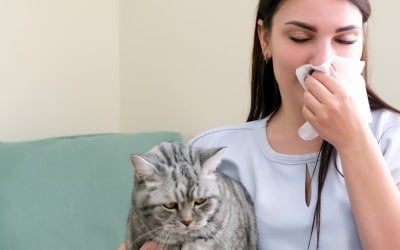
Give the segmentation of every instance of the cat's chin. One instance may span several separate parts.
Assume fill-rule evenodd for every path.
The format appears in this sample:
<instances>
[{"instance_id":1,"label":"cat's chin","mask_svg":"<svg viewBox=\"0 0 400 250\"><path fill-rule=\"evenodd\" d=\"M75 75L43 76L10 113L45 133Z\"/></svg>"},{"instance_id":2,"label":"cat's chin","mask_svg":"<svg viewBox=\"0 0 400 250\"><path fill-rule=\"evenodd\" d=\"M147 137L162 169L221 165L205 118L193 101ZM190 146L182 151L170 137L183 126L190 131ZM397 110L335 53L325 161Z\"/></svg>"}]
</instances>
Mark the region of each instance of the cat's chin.
<instances>
[{"instance_id":1,"label":"cat's chin","mask_svg":"<svg viewBox=\"0 0 400 250\"><path fill-rule=\"evenodd\" d=\"M183 229L177 232L179 235L184 235L185 236L189 234L191 234L189 233L193 230L189 229Z\"/></svg>"}]
</instances>

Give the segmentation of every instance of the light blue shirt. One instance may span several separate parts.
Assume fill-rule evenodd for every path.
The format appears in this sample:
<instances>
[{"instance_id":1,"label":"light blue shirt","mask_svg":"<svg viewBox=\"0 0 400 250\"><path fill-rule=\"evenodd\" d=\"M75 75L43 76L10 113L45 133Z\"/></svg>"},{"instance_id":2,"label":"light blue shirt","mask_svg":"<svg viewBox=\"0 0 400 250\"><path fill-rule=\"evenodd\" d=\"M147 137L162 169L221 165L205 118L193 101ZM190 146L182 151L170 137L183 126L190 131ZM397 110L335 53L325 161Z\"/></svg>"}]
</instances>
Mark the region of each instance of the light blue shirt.
<instances>
[{"instance_id":1,"label":"light blue shirt","mask_svg":"<svg viewBox=\"0 0 400 250\"><path fill-rule=\"evenodd\" d=\"M205 147L226 147L224 158L220 166L219 170L240 181L248 190L254 202L259 236L259 249L277 250L307 249L310 236L317 195L318 164L316 165L318 153L302 155L288 155L279 153L273 150L268 141L266 131L267 118L260 120L246 123L239 125L220 128L203 133L190 141L194 146ZM321 209L320 240L319 245L321 250L329 249L352 250L362 249L352 212L345 184L344 179L336 169L332 160L326 179L322 196ZM373 120L370 126L380 146L388 167L396 183L400 183L400 116L388 111L381 110L372 112ZM315 167L317 167L312 179L311 189L312 194L310 206L307 206L305 199L305 181L306 167L311 175ZM313 232L310 249L316 249L316 230ZM338 170L342 172L340 160L337 161Z\"/></svg>"}]
</instances>

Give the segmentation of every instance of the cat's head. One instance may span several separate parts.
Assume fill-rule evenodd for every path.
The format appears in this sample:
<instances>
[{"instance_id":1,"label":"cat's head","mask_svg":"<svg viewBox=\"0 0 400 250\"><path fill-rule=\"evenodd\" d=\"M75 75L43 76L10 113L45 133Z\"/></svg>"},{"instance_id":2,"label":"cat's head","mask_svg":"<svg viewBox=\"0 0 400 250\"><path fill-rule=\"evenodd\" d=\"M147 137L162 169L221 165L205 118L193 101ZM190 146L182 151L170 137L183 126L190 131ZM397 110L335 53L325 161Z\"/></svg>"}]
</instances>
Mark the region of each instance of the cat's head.
<instances>
[{"instance_id":1,"label":"cat's head","mask_svg":"<svg viewBox=\"0 0 400 250\"><path fill-rule=\"evenodd\" d=\"M170 143L162 143L143 155L132 155L131 160L134 166L135 172L135 177L134 202L137 212L147 219L149 223L157 223L163 231L167 231L169 234L188 235L203 228L217 212L223 198L220 192L215 171L221 160L224 148L208 149L201 149L192 147L186 144L174 142Z\"/></svg>"}]
</instances>

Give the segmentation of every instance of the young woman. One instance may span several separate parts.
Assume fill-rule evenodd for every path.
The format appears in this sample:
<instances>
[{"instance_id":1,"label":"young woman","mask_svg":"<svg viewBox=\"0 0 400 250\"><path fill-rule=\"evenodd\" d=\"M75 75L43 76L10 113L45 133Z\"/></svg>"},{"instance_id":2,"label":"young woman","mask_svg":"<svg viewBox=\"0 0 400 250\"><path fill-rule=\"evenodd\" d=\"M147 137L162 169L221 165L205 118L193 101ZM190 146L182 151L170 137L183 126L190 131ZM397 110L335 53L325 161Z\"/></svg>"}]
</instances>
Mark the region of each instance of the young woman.
<instances>
[{"instance_id":1,"label":"young woman","mask_svg":"<svg viewBox=\"0 0 400 250\"><path fill-rule=\"evenodd\" d=\"M255 203L260 249L364 249L400 249L400 116L398 111L381 100L371 89L368 83L367 67L368 63L366 41L367 23L370 12L369 0L260 0L256 19L253 56L251 97L252 101L248 122L240 125L215 129L202 134L191 141L194 146L209 147L227 147L225 158L221 165L220 170L241 181L249 191ZM345 86L353 82L345 82L330 68L330 75L316 71L306 78L306 90L300 85L295 73L296 68L306 64L320 65L333 56L338 56L367 62L363 74L373 121L369 125L355 107L354 95ZM302 140L297 131L305 122L309 122L320 136L312 140Z\"/></svg>"}]
</instances>

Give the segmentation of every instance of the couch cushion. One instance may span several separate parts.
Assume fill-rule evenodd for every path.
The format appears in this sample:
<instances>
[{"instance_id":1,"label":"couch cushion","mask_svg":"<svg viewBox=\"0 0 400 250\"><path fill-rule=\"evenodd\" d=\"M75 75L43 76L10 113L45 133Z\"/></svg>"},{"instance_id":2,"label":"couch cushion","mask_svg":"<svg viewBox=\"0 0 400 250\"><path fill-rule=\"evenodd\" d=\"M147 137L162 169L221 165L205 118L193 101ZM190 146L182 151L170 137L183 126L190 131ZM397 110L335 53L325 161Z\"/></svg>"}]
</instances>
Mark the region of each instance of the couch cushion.
<instances>
[{"instance_id":1,"label":"couch cushion","mask_svg":"<svg viewBox=\"0 0 400 250\"><path fill-rule=\"evenodd\" d=\"M14 143L0 143L0 249L46 249L68 250L83 249L116 249L120 243L124 240L126 221L130 204L131 189L133 184L133 169L129 159L130 154L145 152L155 145L162 141L182 140L178 133L170 132L155 132L153 133L125 134L108 134L75 136Z\"/></svg>"}]
</instances>

